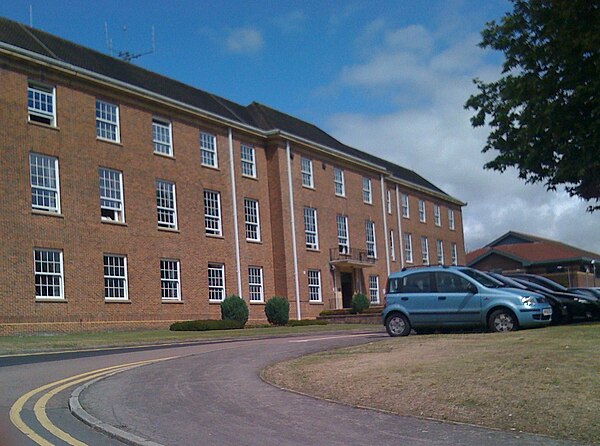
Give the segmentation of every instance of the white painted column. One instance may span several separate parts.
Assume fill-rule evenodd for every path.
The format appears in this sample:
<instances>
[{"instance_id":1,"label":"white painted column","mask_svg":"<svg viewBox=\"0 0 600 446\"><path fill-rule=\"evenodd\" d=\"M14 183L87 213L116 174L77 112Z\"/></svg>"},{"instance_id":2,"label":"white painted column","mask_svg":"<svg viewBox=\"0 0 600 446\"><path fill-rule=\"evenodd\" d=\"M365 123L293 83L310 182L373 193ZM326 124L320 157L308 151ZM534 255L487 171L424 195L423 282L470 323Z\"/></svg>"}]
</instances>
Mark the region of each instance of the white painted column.
<instances>
[{"instance_id":1,"label":"white painted column","mask_svg":"<svg viewBox=\"0 0 600 446\"><path fill-rule=\"evenodd\" d=\"M381 192L382 210L383 224L385 245L386 261L387 274L389 277L390 271L389 244L389 236L387 228L387 218L386 213L387 215L386 202L386 194L383 175L380 175Z\"/></svg>"},{"instance_id":2,"label":"white painted column","mask_svg":"<svg viewBox=\"0 0 600 446\"><path fill-rule=\"evenodd\" d=\"M400 194L399 189L397 183L395 188L396 194L397 216L398 229L399 233L399 240L399 244L401 264L401 268L405 267L404 255L403 242L404 242L403 238L404 236L402 231L401 218L401 209Z\"/></svg>"},{"instance_id":3,"label":"white painted column","mask_svg":"<svg viewBox=\"0 0 600 446\"><path fill-rule=\"evenodd\" d=\"M232 129L228 127L229 156L230 160L231 193L232 195L233 221L234 230L235 250L236 273L238 290L238 295L243 298L242 289L240 256L239 233L237 207L237 198L234 162Z\"/></svg>"},{"instance_id":4,"label":"white painted column","mask_svg":"<svg viewBox=\"0 0 600 446\"><path fill-rule=\"evenodd\" d=\"M292 243L293 261L296 309L297 320L301 320L300 298L299 283L298 270L297 249L295 215L293 187L291 167L291 153L289 141L286 141L286 151L288 182L288 186L290 206L291 221Z\"/></svg>"}]
</instances>

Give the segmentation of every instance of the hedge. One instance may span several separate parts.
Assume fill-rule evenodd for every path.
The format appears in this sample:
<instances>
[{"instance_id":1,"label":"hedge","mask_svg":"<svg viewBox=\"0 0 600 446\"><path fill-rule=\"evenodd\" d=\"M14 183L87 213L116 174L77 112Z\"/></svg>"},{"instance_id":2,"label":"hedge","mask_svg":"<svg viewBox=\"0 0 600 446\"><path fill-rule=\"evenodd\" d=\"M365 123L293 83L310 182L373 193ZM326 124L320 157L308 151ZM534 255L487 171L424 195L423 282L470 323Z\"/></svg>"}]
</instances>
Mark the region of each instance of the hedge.
<instances>
[{"instance_id":1,"label":"hedge","mask_svg":"<svg viewBox=\"0 0 600 446\"><path fill-rule=\"evenodd\" d=\"M243 324L237 321L231 320L195 320L191 321L185 321L172 323L169 330L174 331L203 331L216 330L239 329L243 328Z\"/></svg>"}]
</instances>

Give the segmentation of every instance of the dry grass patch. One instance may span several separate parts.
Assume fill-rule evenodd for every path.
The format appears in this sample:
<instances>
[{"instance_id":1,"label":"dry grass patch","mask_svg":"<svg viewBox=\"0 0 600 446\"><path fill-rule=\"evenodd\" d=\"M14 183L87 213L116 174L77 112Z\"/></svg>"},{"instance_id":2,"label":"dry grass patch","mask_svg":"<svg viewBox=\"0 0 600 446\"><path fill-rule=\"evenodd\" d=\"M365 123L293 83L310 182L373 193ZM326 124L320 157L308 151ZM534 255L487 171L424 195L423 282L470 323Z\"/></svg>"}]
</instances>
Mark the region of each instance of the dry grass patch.
<instances>
[{"instance_id":1,"label":"dry grass patch","mask_svg":"<svg viewBox=\"0 0 600 446\"><path fill-rule=\"evenodd\" d=\"M350 404L383 409L399 414L463 422L509 430L515 430L589 442L600 442L600 324L555 327L504 334L490 334L486 333L412 336L312 355L272 366L263 372L264 378L280 386Z\"/></svg>"}]
</instances>

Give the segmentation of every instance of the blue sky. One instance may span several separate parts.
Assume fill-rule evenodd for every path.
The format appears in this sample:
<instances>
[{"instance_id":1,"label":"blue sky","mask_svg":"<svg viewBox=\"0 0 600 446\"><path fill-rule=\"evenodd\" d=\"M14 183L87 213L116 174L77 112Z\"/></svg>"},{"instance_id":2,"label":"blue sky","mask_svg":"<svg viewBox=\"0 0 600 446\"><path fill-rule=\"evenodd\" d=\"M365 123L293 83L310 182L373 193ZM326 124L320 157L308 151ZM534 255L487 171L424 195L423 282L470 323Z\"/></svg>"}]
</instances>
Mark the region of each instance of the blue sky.
<instances>
[{"instance_id":1,"label":"blue sky","mask_svg":"<svg viewBox=\"0 0 600 446\"><path fill-rule=\"evenodd\" d=\"M561 193L546 192L542 186L524 185L510 169L503 175L481 169L492 154L481 154L487 130L470 128L470 112L463 109L464 101L474 92L473 77L492 80L500 76L501 55L478 49L479 33L487 21L498 19L512 7L507 0L315 1L104 1L0 1L1 16L29 24L31 4L33 26L106 53L105 22L115 51L144 52L150 48L151 27L155 26L156 52L134 60L136 64L242 104L257 101L316 124L345 143L413 169L449 193L469 203L464 209L466 249L473 250L511 229L552 238L600 253L599 216L586 214L584 204Z\"/></svg>"}]
</instances>

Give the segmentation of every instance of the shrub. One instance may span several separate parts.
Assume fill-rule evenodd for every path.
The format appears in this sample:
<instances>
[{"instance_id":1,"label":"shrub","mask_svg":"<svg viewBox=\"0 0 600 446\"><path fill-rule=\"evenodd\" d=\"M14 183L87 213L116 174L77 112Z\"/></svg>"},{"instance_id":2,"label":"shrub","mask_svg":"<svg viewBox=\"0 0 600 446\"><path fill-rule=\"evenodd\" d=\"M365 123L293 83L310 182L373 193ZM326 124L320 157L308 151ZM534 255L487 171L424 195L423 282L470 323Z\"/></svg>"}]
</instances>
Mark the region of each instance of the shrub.
<instances>
[{"instance_id":1,"label":"shrub","mask_svg":"<svg viewBox=\"0 0 600 446\"><path fill-rule=\"evenodd\" d=\"M234 295L230 295L223 300L221 304L221 312L222 320L232 320L237 321L243 326L245 325L248 319L249 313L248 307L246 303L243 299L238 296Z\"/></svg>"},{"instance_id":2,"label":"shrub","mask_svg":"<svg viewBox=\"0 0 600 446\"><path fill-rule=\"evenodd\" d=\"M352 309L352 313L361 313L368 309L370 305L370 301L369 300L364 294L358 293L352 297L352 303L351 301Z\"/></svg>"},{"instance_id":3,"label":"shrub","mask_svg":"<svg viewBox=\"0 0 600 446\"><path fill-rule=\"evenodd\" d=\"M332 310L325 310L321 311L319 315L321 316L340 315L344 315L349 314L349 310L347 309L336 309Z\"/></svg>"},{"instance_id":4,"label":"shrub","mask_svg":"<svg viewBox=\"0 0 600 446\"><path fill-rule=\"evenodd\" d=\"M287 324L289 320L289 303L287 299L283 297L275 296L268 300L265 306L265 314L270 324L283 326Z\"/></svg>"},{"instance_id":5,"label":"shrub","mask_svg":"<svg viewBox=\"0 0 600 446\"><path fill-rule=\"evenodd\" d=\"M174 331L202 331L217 330L238 329L243 328L243 324L241 324L237 321L231 320L195 320L193 321L185 321L172 323L169 330Z\"/></svg>"},{"instance_id":6,"label":"shrub","mask_svg":"<svg viewBox=\"0 0 600 446\"><path fill-rule=\"evenodd\" d=\"M321 325L327 325L328 323L327 321L323 320L309 319L305 319L307 320L291 320L286 324L289 326L293 327L300 326Z\"/></svg>"}]
</instances>

